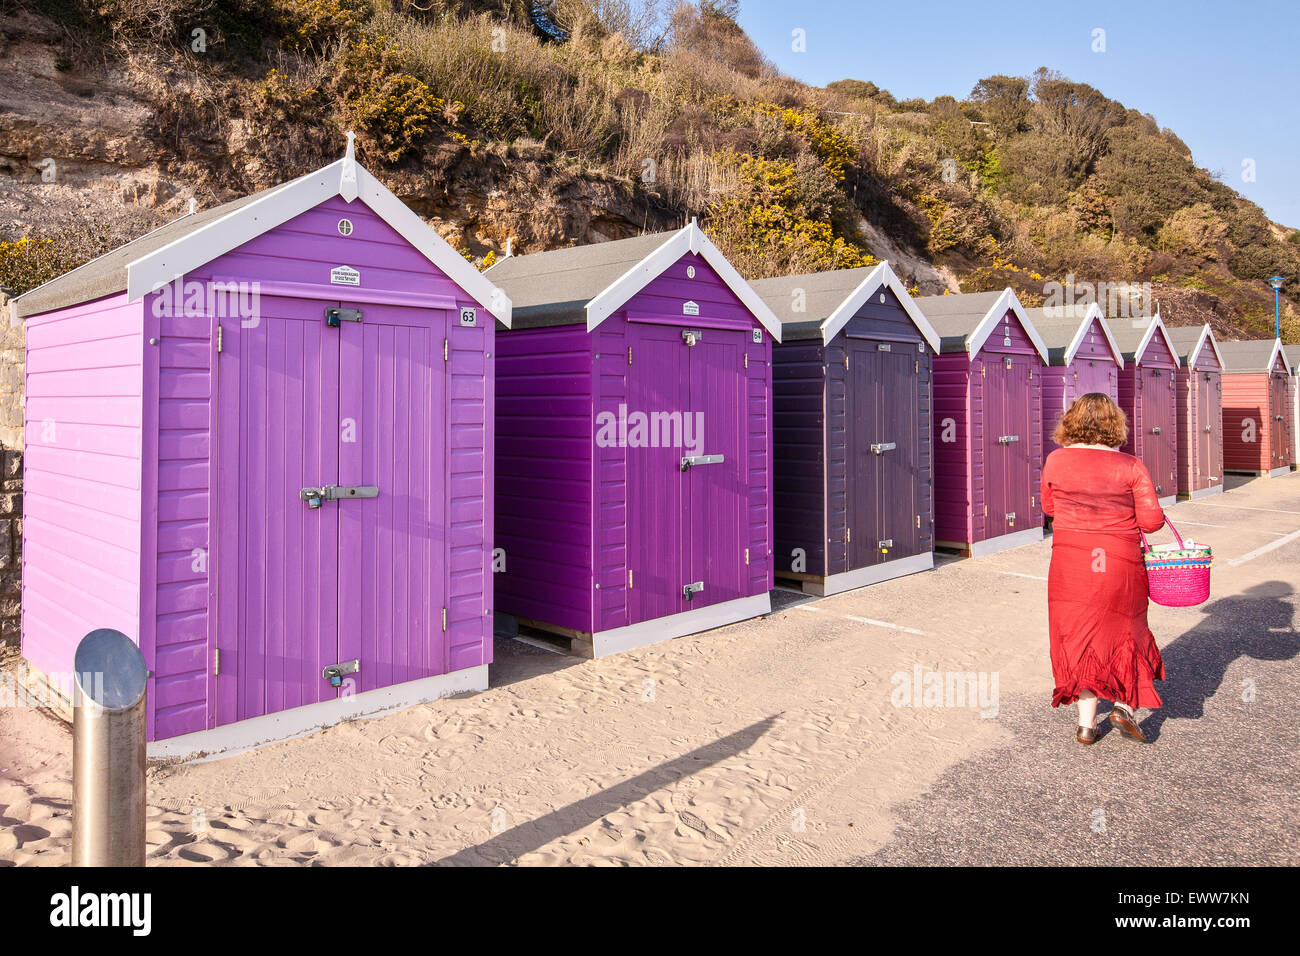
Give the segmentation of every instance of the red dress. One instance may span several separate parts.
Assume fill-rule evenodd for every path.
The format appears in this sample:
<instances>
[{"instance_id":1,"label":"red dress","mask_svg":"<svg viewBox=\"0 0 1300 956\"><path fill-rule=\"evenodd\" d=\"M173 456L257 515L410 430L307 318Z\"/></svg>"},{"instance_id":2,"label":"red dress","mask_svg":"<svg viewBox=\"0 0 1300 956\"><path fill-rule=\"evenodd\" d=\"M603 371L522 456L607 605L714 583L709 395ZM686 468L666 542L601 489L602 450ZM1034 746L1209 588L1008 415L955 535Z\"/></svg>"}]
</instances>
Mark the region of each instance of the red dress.
<instances>
[{"instance_id":1,"label":"red dress","mask_svg":"<svg viewBox=\"0 0 1300 956\"><path fill-rule=\"evenodd\" d=\"M1147 622L1149 594L1138 529L1150 533L1162 527L1164 518L1149 472L1140 460L1128 454L1104 449L1067 447L1052 451L1043 467L1041 486L1043 511L1054 518L1048 589L1050 649L1055 684L1053 707L1076 701L1081 690L1092 690L1101 698L1133 707L1157 708L1162 704L1152 680L1165 680L1164 665Z\"/></svg>"}]
</instances>

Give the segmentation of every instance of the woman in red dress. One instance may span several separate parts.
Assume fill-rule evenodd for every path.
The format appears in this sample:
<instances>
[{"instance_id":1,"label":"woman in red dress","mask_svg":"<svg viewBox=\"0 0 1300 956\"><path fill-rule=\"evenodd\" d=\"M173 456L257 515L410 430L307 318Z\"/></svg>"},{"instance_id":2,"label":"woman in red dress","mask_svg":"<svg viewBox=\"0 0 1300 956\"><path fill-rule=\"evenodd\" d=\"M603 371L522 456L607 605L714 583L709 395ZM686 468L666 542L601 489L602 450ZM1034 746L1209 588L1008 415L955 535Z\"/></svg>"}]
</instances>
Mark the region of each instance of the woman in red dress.
<instances>
[{"instance_id":1,"label":"woman in red dress","mask_svg":"<svg viewBox=\"0 0 1300 956\"><path fill-rule=\"evenodd\" d=\"M1150 475L1141 460L1117 450L1127 437L1126 416L1107 395L1089 392L1075 401L1064 415L1052 439L1062 447L1050 453L1043 467L1041 486L1043 511L1053 517L1052 552L1048 586L1050 651L1055 683L1053 707L1078 701L1077 741L1089 745L1097 739L1096 718L1098 697L1114 702L1109 721L1128 737L1146 742L1134 716L1136 709L1162 706L1152 680L1165 678L1163 662L1147 622L1148 585L1140 548L1139 528L1148 534L1161 528L1165 519Z\"/></svg>"}]
</instances>

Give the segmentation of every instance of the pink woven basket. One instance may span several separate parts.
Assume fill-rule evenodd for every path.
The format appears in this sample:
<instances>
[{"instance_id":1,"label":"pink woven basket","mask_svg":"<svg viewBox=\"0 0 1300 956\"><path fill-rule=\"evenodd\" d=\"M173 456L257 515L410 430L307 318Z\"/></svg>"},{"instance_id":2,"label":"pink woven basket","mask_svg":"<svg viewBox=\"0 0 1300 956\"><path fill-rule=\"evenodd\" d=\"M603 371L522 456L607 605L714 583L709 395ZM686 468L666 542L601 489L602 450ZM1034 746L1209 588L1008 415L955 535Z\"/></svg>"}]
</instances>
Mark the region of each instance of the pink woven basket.
<instances>
[{"instance_id":1,"label":"pink woven basket","mask_svg":"<svg viewBox=\"0 0 1300 956\"><path fill-rule=\"evenodd\" d=\"M1142 552L1148 580L1149 594L1152 601L1163 606L1182 607L1198 605L1208 600L1212 557L1211 548L1196 544L1185 546L1182 538L1166 516L1165 521L1177 540L1177 548L1152 549L1144 533L1140 532L1143 546Z\"/></svg>"}]
</instances>

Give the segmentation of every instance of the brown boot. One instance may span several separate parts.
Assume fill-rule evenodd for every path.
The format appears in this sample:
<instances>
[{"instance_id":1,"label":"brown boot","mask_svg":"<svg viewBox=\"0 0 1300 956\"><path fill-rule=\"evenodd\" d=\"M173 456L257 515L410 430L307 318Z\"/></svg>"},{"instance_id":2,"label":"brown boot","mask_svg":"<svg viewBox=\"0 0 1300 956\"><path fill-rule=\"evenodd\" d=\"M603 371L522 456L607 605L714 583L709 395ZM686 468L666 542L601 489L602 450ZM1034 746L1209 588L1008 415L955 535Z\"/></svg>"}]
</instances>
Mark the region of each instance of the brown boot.
<instances>
[{"instance_id":1,"label":"brown boot","mask_svg":"<svg viewBox=\"0 0 1300 956\"><path fill-rule=\"evenodd\" d=\"M1095 727L1087 727L1080 725L1076 729L1076 740L1080 743L1086 745L1091 745L1097 740L1098 732Z\"/></svg>"}]
</instances>

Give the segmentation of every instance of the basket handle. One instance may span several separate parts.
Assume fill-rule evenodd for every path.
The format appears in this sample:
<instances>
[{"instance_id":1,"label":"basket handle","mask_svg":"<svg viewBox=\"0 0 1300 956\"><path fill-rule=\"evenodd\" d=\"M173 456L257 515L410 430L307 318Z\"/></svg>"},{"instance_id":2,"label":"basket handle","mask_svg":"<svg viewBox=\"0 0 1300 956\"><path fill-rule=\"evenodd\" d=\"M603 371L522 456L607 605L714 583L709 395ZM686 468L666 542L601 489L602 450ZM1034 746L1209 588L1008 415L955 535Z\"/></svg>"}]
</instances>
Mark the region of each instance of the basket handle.
<instances>
[{"instance_id":1,"label":"basket handle","mask_svg":"<svg viewBox=\"0 0 1300 956\"><path fill-rule=\"evenodd\" d=\"M1183 539L1165 513L1164 518L1164 524L1169 527L1178 543L1180 551L1183 547ZM1151 551L1149 543L1144 532L1139 529L1144 551Z\"/></svg>"}]
</instances>

